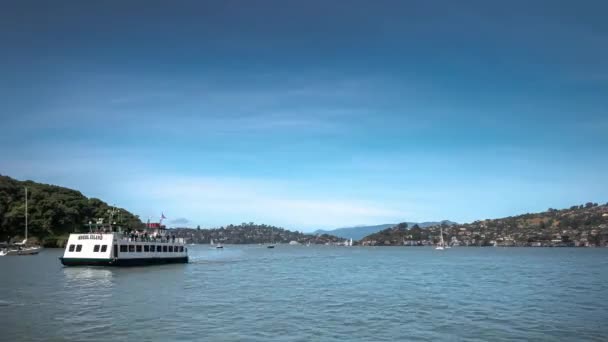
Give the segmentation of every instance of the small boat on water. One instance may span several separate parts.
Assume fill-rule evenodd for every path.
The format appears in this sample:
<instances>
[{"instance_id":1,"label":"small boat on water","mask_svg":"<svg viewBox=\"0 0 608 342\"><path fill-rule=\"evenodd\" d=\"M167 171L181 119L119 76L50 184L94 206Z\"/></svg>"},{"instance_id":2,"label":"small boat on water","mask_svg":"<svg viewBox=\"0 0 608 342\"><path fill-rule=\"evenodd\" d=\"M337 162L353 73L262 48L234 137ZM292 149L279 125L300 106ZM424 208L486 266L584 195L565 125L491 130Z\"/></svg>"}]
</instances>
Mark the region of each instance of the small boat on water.
<instances>
[{"instance_id":1,"label":"small boat on water","mask_svg":"<svg viewBox=\"0 0 608 342\"><path fill-rule=\"evenodd\" d=\"M210 240L210 244L213 248L215 246L216 249L222 249L224 248L222 244L221 243L215 244L214 243L213 239Z\"/></svg>"},{"instance_id":2,"label":"small boat on water","mask_svg":"<svg viewBox=\"0 0 608 342\"><path fill-rule=\"evenodd\" d=\"M70 234L63 256L59 258L62 264L66 266L136 266L177 263L188 263L189 259L185 239L168 235L162 223L163 215L160 223L148 223L145 229L130 231L123 231L121 227L113 227L111 223L105 227L102 222L96 227L96 231L84 234ZM112 222L112 216L109 221Z\"/></svg>"},{"instance_id":3,"label":"small boat on water","mask_svg":"<svg viewBox=\"0 0 608 342\"><path fill-rule=\"evenodd\" d=\"M266 247L270 249L275 248L275 245L273 241L273 229L271 226L271 237L270 239L271 243Z\"/></svg>"},{"instance_id":4,"label":"small boat on water","mask_svg":"<svg viewBox=\"0 0 608 342\"><path fill-rule=\"evenodd\" d=\"M15 243L11 246L0 250L0 256L6 256L29 255L34 255L39 253L42 249L42 247L38 245L27 246L28 232L28 190L25 186L25 239L19 243Z\"/></svg>"}]
</instances>

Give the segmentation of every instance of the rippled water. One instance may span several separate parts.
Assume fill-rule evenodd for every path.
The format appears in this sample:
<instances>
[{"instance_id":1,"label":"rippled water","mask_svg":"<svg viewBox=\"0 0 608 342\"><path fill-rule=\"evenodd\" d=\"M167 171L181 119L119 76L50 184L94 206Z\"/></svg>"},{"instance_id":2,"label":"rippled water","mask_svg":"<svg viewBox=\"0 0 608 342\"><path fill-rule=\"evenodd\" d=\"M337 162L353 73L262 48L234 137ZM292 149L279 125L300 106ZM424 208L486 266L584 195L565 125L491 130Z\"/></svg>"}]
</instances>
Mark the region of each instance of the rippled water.
<instances>
[{"instance_id":1,"label":"rippled water","mask_svg":"<svg viewBox=\"0 0 608 342\"><path fill-rule=\"evenodd\" d=\"M223 250L211 249L207 246L190 246L191 264L128 268L63 268L58 261L60 250L46 250L38 256L0 257L0 340L76 340L83 341L152 340L284 341L471 340L487 341L514 340L608 340L608 249L456 248L444 251L421 247L367 248L284 246L273 249L256 246L228 246Z\"/></svg>"}]
</instances>

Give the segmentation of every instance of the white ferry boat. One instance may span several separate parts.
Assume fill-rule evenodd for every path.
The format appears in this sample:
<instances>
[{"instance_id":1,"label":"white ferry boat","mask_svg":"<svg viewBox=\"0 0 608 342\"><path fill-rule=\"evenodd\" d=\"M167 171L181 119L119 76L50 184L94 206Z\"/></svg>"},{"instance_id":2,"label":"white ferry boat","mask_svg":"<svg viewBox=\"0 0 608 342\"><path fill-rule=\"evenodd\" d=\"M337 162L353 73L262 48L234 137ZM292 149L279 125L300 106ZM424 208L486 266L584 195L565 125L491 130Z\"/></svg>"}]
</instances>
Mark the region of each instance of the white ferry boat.
<instances>
[{"instance_id":1,"label":"white ferry boat","mask_svg":"<svg viewBox=\"0 0 608 342\"><path fill-rule=\"evenodd\" d=\"M62 264L66 266L136 266L175 263L188 263L188 250L185 243L185 239L167 235L163 225L157 224L148 224L147 229L131 232L113 231L111 226L109 230L101 229L94 232L79 234L70 234L64 253L60 259Z\"/></svg>"}]
</instances>

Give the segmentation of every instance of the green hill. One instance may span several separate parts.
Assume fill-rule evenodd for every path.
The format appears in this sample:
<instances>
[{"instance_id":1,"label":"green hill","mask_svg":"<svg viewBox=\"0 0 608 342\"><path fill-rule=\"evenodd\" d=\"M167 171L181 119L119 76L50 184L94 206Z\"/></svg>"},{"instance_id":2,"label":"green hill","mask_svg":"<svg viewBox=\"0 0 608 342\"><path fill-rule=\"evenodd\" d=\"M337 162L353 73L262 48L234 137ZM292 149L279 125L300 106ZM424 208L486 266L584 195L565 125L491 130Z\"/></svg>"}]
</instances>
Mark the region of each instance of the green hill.
<instances>
[{"instance_id":1,"label":"green hill","mask_svg":"<svg viewBox=\"0 0 608 342\"><path fill-rule=\"evenodd\" d=\"M362 245L429 245L437 242L440 234L440 227L443 227L444 240L457 245L474 246L487 246L491 245L506 246L604 246L608 245L608 203L603 205L589 202L583 205L578 205L565 209L559 210L551 208L544 212L538 213L532 213L497 219L482 220L464 224L445 224L422 228L417 226L409 227L406 222L367 236L360 241Z\"/></svg>"},{"instance_id":2,"label":"green hill","mask_svg":"<svg viewBox=\"0 0 608 342\"><path fill-rule=\"evenodd\" d=\"M304 244L306 243L317 244L336 243L344 241L342 238L327 234L305 234L301 232L288 230L278 227L250 222L237 225L230 225L223 227L208 229L201 229L183 228L171 229L171 234L175 234L178 237L184 237L189 241L195 243L207 244L211 240L228 244L254 244L274 242L277 243L287 243L294 241Z\"/></svg>"},{"instance_id":3,"label":"green hill","mask_svg":"<svg viewBox=\"0 0 608 342\"><path fill-rule=\"evenodd\" d=\"M108 211L111 207L106 203L96 198L87 198L78 191L58 186L43 184L30 181L19 181L6 176L0 175L0 241L11 239L15 240L23 238L25 225L25 193L24 188L28 187L28 229L31 240L38 240L48 246L60 246L70 232L87 231L86 224L90 221L94 221L98 218L104 218L108 222ZM113 220L120 220L120 224L127 227L138 227L143 225L139 218L126 210L117 208L118 213Z\"/></svg>"}]
</instances>

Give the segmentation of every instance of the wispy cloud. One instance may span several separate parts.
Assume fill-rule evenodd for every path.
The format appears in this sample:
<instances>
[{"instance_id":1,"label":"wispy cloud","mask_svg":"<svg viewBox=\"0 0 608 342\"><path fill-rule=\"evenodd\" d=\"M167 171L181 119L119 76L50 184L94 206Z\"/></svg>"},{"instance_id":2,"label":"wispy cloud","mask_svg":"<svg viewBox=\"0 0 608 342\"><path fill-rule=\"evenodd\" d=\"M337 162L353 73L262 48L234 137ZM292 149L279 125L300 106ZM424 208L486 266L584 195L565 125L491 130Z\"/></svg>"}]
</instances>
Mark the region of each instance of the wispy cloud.
<instances>
[{"instance_id":1,"label":"wispy cloud","mask_svg":"<svg viewBox=\"0 0 608 342\"><path fill-rule=\"evenodd\" d=\"M156 81L145 78L129 77L125 79L101 77L90 77L85 80L70 78L63 84L59 84L48 102L23 116L12 118L6 123L17 130L27 128L33 133L48 132L49 128L60 130L75 130L82 135L103 134L109 130L133 136L144 135L151 131L161 132L165 136L203 133L207 136L212 135L274 133L333 133L340 132L357 123L361 117L371 116L369 102L388 93L378 91L387 80L367 76L343 78L329 77L325 75L293 77L286 81L278 76L251 77L242 79L204 79L196 82L191 79L168 82Z\"/></svg>"},{"instance_id":2,"label":"wispy cloud","mask_svg":"<svg viewBox=\"0 0 608 342\"><path fill-rule=\"evenodd\" d=\"M231 217L233 222L252 221L276 224L296 228L333 227L355 224L383 222L392 222L409 215L406 211L398 210L393 207L367 201L326 197L327 193L319 191L317 197L302 193L294 192L298 187L290 187L289 183L268 181L204 177L171 177L128 182L125 186L129 193L136 193L143 198L156 202L165 201L172 211L187 214L191 217L198 217L197 223L226 223L226 217Z\"/></svg>"}]
</instances>

